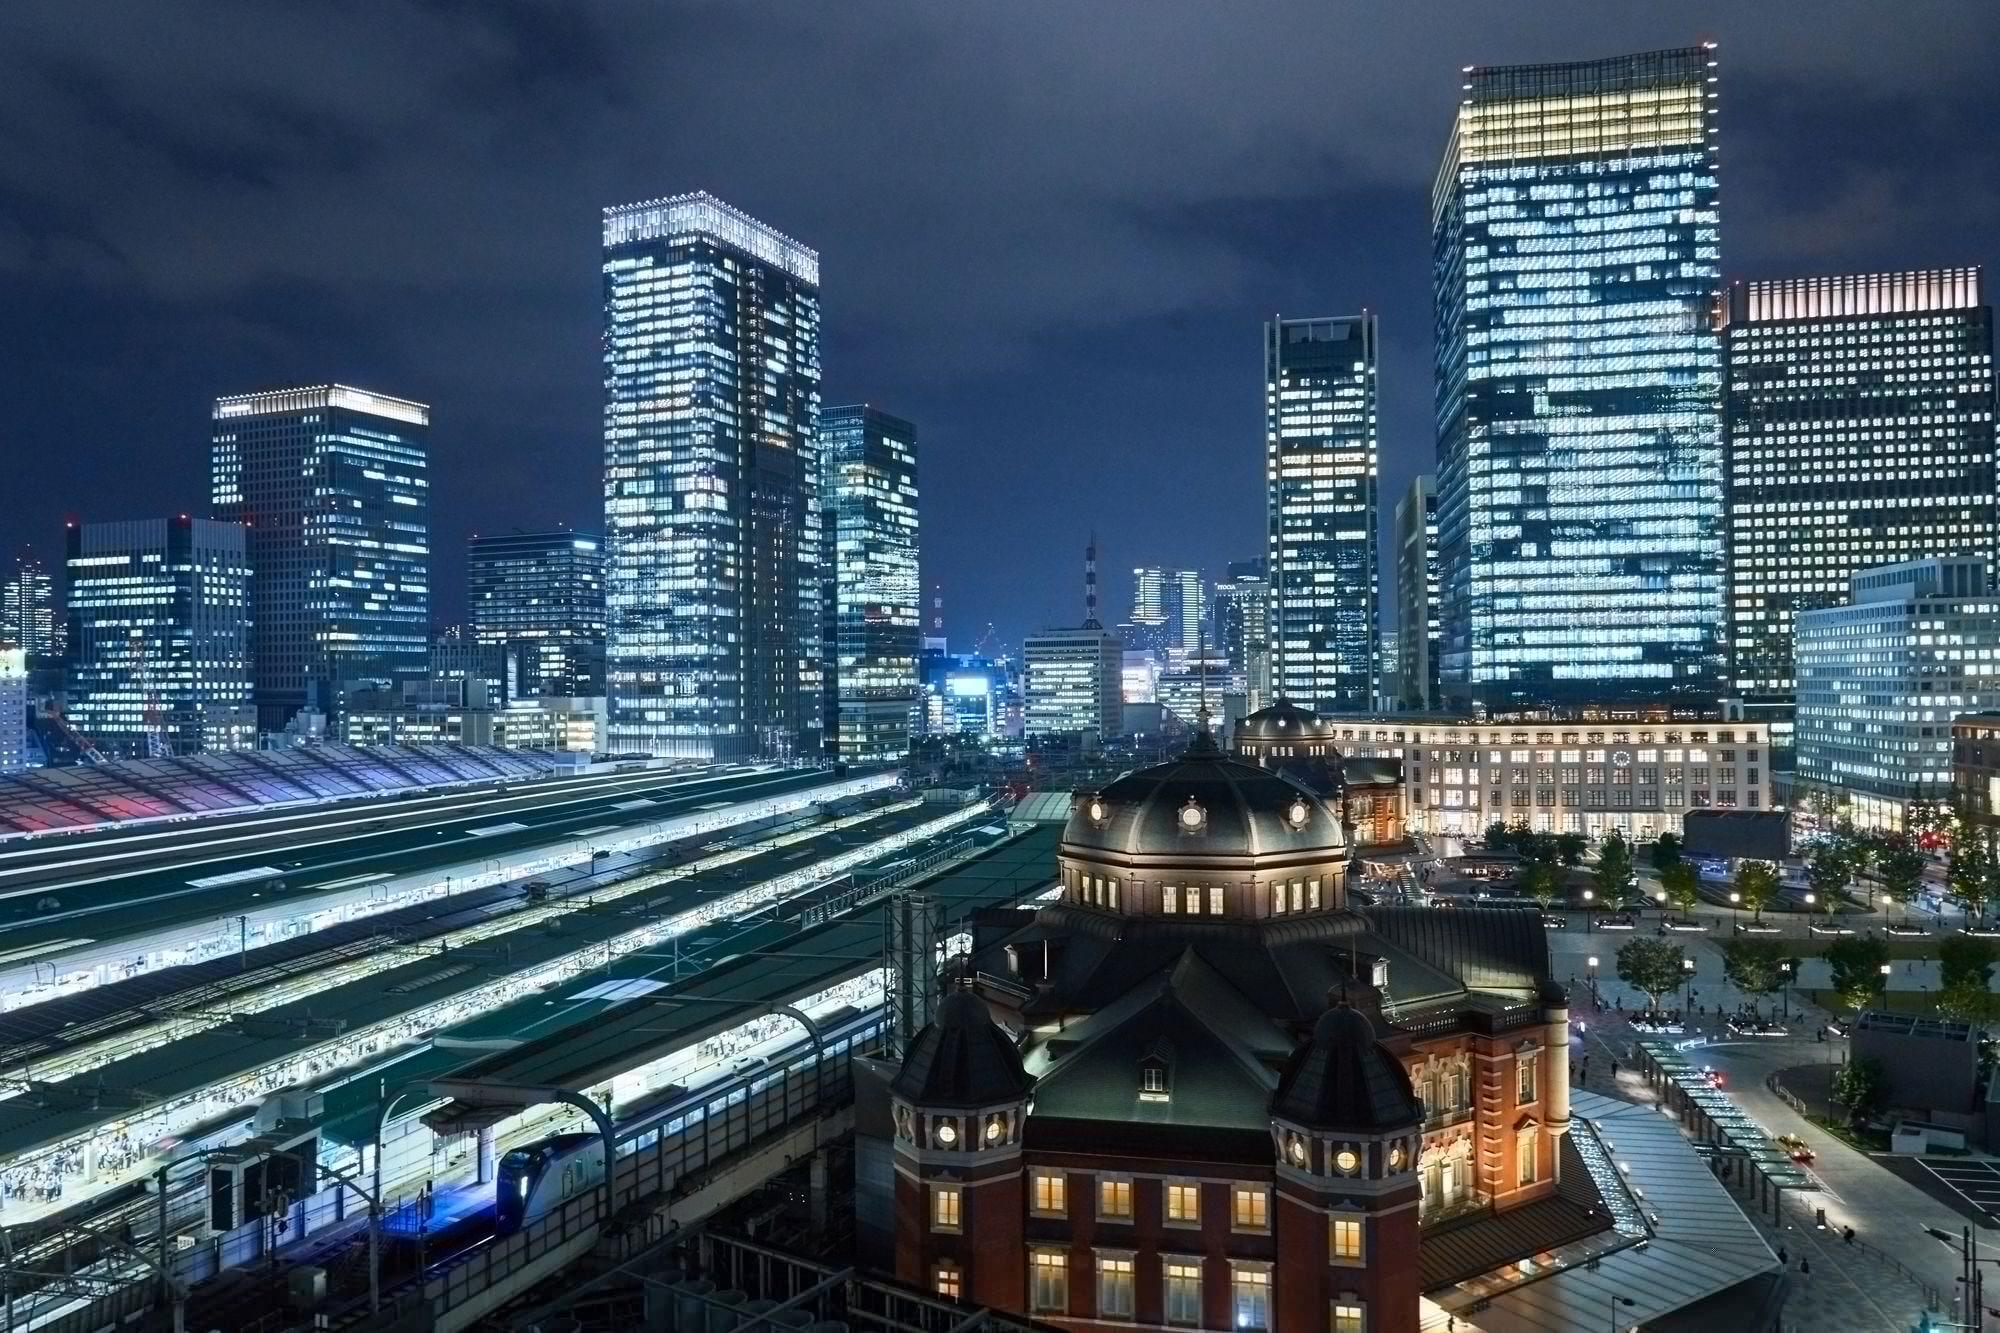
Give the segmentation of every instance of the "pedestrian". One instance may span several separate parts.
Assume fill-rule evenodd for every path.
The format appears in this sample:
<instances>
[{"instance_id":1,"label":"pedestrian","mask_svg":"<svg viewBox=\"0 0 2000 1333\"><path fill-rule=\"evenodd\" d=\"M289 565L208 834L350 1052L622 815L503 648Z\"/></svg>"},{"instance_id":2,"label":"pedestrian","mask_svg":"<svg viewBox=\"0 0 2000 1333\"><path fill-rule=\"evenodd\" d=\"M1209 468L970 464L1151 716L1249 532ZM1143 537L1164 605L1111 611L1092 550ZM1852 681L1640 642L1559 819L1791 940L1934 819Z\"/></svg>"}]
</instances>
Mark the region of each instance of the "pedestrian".
<instances>
[{"instance_id":1,"label":"pedestrian","mask_svg":"<svg viewBox=\"0 0 2000 1333\"><path fill-rule=\"evenodd\" d=\"M1789 1267L1789 1256L1786 1248L1781 1246L1778 1252L1778 1257L1780 1261L1781 1267Z\"/></svg>"},{"instance_id":2,"label":"pedestrian","mask_svg":"<svg viewBox=\"0 0 2000 1333\"><path fill-rule=\"evenodd\" d=\"M1810 1263L1807 1257L1802 1256L1800 1261L1799 1270L1801 1277L1810 1277Z\"/></svg>"},{"instance_id":3,"label":"pedestrian","mask_svg":"<svg viewBox=\"0 0 2000 1333\"><path fill-rule=\"evenodd\" d=\"M1619 1067L1618 1062L1613 1060L1610 1067L1611 1079L1615 1085L1619 1072Z\"/></svg>"},{"instance_id":4,"label":"pedestrian","mask_svg":"<svg viewBox=\"0 0 2000 1333\"><path fill-rule=\"evenodd\" d=\"M1851 1246L1854 1242L1856 1234L1855 1230L1850 1224L1844 1228L1843 1237L1845 1243Z\"/></svg>"}]
</instances>

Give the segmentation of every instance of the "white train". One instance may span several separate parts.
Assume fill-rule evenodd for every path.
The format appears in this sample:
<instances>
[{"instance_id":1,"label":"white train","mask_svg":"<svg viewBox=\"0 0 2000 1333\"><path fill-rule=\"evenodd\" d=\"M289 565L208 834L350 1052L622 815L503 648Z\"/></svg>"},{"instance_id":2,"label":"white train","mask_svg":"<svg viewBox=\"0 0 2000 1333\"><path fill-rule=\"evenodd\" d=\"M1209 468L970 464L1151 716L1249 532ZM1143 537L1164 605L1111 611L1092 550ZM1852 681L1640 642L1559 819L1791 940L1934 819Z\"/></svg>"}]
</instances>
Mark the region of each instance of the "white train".
<instances>
[{"instance_id":1,"label":"white train","mask_svg":"<svg viewBox=\"0 0 2000 1333\"><path fill-rule=\"evenodd\" d=\"M495 1214L497 1232L507 1234L540 1217L566 1199L602 1184L604 1169L603 1140L597 1133L569 1133L550 1136L508 1151L501 1159L496 1174ZM620 1157L654 1146L663 1135L677 1134L701 1121L718 1083L745 1080L753 1093L789 1070L809 1065L812 1045L802 1034L799 1040L765 1056L739 1061L732 1069L714 1065L694 1076L696 1086L671 1085L619 1115L617 1152ZM818 1019L829 1060L841 1059L879 1033L883 1019L879 1005L864 1010L842 1005Z\"/></svg>"}]
</instances>

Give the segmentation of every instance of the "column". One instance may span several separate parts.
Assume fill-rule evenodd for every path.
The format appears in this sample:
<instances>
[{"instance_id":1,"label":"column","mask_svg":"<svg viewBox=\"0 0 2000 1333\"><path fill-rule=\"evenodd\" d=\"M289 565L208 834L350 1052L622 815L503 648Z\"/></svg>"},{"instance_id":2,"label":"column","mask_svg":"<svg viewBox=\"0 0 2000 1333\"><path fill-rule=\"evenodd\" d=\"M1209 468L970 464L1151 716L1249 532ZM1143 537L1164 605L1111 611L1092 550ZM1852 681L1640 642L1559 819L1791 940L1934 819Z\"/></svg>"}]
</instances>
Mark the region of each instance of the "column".
<instances>
[{"instance_id":1,"label":"column","mask_svg":"<svg viewBox=\"0 0 2000 1333\"><path fill-rule=\"evenodd\" d=\"M488 1184L495 1180L495 1150L494 1131L491 1125L481 1126L477 1133L476 1170L476 1182L482 1184Z\"/></svg>"}]
</instances>

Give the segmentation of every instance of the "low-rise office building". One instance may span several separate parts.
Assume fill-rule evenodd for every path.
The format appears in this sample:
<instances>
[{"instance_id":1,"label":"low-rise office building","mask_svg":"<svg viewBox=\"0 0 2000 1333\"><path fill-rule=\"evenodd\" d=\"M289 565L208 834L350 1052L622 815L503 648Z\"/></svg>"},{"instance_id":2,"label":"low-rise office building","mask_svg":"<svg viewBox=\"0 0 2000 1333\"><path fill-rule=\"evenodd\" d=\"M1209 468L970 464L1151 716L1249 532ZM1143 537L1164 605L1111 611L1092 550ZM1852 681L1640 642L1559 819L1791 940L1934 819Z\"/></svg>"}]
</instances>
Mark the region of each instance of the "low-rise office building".
<instances>
[{"instance_id":1,"label":"low-rise office building","mask_svg":"<svg viewBox=\"0 0 2000 1333\"><path fill-rule=\"evenodd\" d=\"M1897 563L1862 571L1850 579L1849 604L1803 612L1797 622L1796 784L1802 797L1831 796L1858 827L1904 828L1912 803L1946 799L1954 782L1954 718L2000 706L2000 601L1990 589L1987 561L1976 556Z\"/></svg>"}]
</instances>

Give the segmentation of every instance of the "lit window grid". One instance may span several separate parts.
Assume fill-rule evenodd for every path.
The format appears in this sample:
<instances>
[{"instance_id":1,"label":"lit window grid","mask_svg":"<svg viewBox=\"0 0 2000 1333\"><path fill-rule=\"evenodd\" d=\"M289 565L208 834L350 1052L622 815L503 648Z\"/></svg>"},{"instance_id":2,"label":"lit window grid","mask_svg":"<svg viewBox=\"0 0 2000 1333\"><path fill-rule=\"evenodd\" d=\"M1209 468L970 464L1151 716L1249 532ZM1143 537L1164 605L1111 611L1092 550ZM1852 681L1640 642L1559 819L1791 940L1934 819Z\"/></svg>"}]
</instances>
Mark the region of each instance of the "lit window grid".
<instances>
[{"instance_id":1,"label":"lit window grid","mask_svg":"<svg viewBox=\"0 0 2000 1333\"><path fill-rule=\"evenodd\" d=\"M1726 326L1729 372L1727 397L1729 588L1732 689L1776 720L1790 721L1793 688L1792 642L1800 612L1844 602L1848 577L1862 568L1944 554L2000 555L2000 504L1995 498L1994 383L1990 308L1978 303L1976 283L1958 293L1974 302L1958 309L1886 309L1858 315L1759 320L1732 317ZM1771 284L1769 306L1786 311L1809 306L1811 293L1784 300L1789 284ZM1833 282L1878 282L1922 275L1862 275Z\"/></svg>"},{"instance_id":2,"label":"lit window grid","mask_svg":"<svg viewBox=\"0 0 2000 1333\"><path fill-rule=\"evenodd\" d=\"M828 572L833 601L825 639L833 655L827 667L835 754L849 761L897 759L908 751L910 715L917 696L921 616L917 482L914 429L907 423L864 406L829 408L820 418L820 486L824 530L833 553Z\"/></svg>"},{"instance_id":3,"label":"lit window grid","mask_svg":"<svg viewBox=\"0 0 2000 1333\"><path fill-rule=\"evenodd\" d=\"M1328 718L1323 738L1343 755L1401 759L1408 827L1432 835L1477 835L1493 822L1523 822L1542 832L1577 832L1596 839L1615 828L1628 838L1650 838L1661 832L1680 832L1689 809L1771 809L1770 726L1760 723L1600 721L1494 725L1357 716Z\"/></svg>"},{"instance_id":4,"label":"lit window grid","mask_svg":"<svg viewBox=\"0 0 2000 1333\"><path fill-rule=\"evenodd\" d=\"M1714 157L1712 51L1698 48L1597 62L1478 71L1438 183L1433 240L1437 295L1444 692L1453 701L1499 707L1668 698L1713 699L1723 675L1720 351L1707 311L1720 278Z\"/></svg>"},{"instance_id":5,"label":"lit window grid","mask_svg":"<svg viewBox=\"0 0 2000 1333\"><path fill-rule=\"evenodd\" d=\"M818 293L799 265L781 266L787 252L757 231L758 253L741 248L744 219L727 209L713 234L698 229L713 209L675 212L676 227L608 228L605 261L605 535L611 554L607 576L607 679L613 751L713 759L817 752L823 719L821 541L815 432L819 402ZM747 366L736 349L757 349Z\"/></svg>"},{"instance_id":6,"label":"lit window grid","mask_svg":"<svg viewBox=\"0 0 2000 1333\"><path fill-rule=\"evenodd\" d=\"M1872 816L1858 821L1899 827L1911 801L1948 797L1952 776L1951 723L1956 716L2000 708L2000 598L1984 596L1871 602L1807 612L1799 617L1796 644L1797 686L1794 727L1797 781L1801 786L1881 799L1865 803Z\"/></svg>"},{"instance_id":7,"label":"lit window grid","mask_svg":"<svg viewBox=\"0 0 2000 1333\"><path fill-rule=\"evenodd\" d=\"M1279 695L1321 711L1352 710L1373 704L1379 683L1379 613L1375 564L1378 527L1378 434L1375 320L1366 314L1355 318L1280 320L1266 326L1266 406L1267 562L1271 593L1268 630L1272 689ZM1321 328L1329 337L1300 335Z\"/></svg>"}]
</instances>

